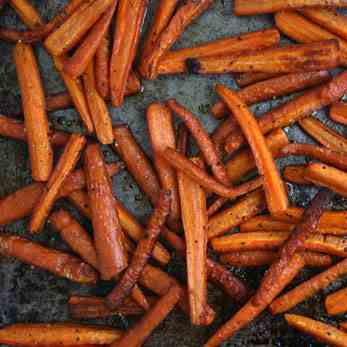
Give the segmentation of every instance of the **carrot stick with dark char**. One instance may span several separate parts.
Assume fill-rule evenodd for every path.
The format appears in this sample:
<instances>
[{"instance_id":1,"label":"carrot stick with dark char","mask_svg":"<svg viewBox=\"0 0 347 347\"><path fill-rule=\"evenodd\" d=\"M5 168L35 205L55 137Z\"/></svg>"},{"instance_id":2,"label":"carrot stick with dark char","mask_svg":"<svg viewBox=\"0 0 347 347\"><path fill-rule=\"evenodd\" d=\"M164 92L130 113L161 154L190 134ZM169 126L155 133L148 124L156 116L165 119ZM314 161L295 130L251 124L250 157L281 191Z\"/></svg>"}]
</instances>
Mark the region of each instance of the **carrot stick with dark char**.
<instances>
[{"instance_id":1,"label":"carrot stick with dark char","mask_svg":"<svg viewBox=\"0 0 347 347\"><path fill-rule=\"evenodd\" d=\"M237 85L241 88L241 87L245 87L249 85L269 79L281 76L281 74L275 73L252 72L251 72L248 73L234 74L234 79Z\"/></svg>"}]
</instances>

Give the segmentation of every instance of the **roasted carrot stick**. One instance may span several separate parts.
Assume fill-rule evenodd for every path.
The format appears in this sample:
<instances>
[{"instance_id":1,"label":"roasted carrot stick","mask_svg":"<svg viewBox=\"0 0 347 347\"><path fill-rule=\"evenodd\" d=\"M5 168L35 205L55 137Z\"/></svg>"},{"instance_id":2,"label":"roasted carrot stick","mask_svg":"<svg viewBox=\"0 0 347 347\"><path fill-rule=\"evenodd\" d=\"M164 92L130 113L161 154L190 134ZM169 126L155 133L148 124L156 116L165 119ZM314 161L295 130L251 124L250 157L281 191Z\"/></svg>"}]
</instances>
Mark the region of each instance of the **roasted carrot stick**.
<instances>
[{"instance_id":1,"label":"roasted carrot stick","mask_svg":"<svg viewBox=\"0 0 347 347\"><path fill-rule=\"evenodd\" d=\"M28 141L31 166L31 171L33 179L39 181L47 181L51 173L53 164L53 153L49 138L49 129L47 117L45 109L45 99L37 62L32 47L29 45L18 42L14 50L14 59L16 67L18 81L20 86L23 110Z\"/></svg>"},{"instance_id":2,"label":"roasted carrot stick","mask_svg":"<svg viewBox=\"0 0 347 347\"><path fill-rule=\"evenodd\" d=\"M59 191L68 175L72 172L80 157L82 151L86 143L86 139L84 136L77 134L71 134L69 141L65 147L64 151L51 175L44 192L34 210L32 215L29 227L29 232L34 233L39 232L42 228L59 193Z\"/></svg>"},{"instance_id":3,"label":"roasted carrot stick","mask_svg":"<svg viewBox=\"0 0 347 347\"><path fill-rule=\"evenodd\" d=\"M114 107L120 107L123 103L126 87L126 83L135 57L140 35L141 28L148 1L140 0L135 0L131 2L124 0L120 0L117 11L113 48L110 63L110 90L111 100Z\"/></svg>"},{"instance_id":4,"label":"roasted carrot stick","mask_svg":"<svg viewBox=\"0 0 347 347\"><path fill-rule=\"evenodd\" d=\"M53 346L66 346L91 344L100 345L109 344L120 339L122 333L118 330L108 327L77 324L65 323L57 323L53 324L14 324L1 329L0 332L0 339L1 343L16 346L22 346L24 345L29 347L38 346L42 346L46 347Z\"/></svg>"},{"instance_id":5,"label":"roasted carrot stick","mask_svg":"<svg viewBox=\"0 0 347 347\"><path fill-rule=\"evenodd\" d=\"M164 55L159 64L158 69L158 74L174 74L188 72L184 61L187 59L215 56L240 55L252 48L253 50L267 48L278 44L280 36L278 31L275 29L266 29L266 30L243 34L237 37L229 37L206 43L190 48L186 48L169 52Z\"/></svg>"},{"instance_id":6,"label":"roasted carrot stick","mask_svg":"<svg viewBox=\"0 0 347 347\"><path fill-rule=\"evenodd\" d=\"M130 292L130 297L141 307L146 311L147 311L150 309L150 305L144 293L140 287L136 284L135 284Z\"/></svg>"},{"instance_id":7,"label":"roasted carrot stick","mask_svg":"<svg viewBox=\"0 0 347 347\"><path fill-rule=\"evenodd\" d=\"M94 232L94 239L99 266L99 270L103 279L111 279L127 267L127 255L124 248L123 240L124 236L120 225L117 212L114 208L115 202L112 192L111 181L107 173L99 145L92 144L87 147L85 154L85 168L88 193L90 204L92 221Z\"/></svg>"},{"instance_id":8,"label":"roasted carrot stick","mask_svg":"<svg viewBox=\"0 0 347 347\"><path fill-rule=\"evenodd\" d=\"M263 81L280 76L280 74L276 73L272 73L252 72L247 72L249 73L234 74L234 78L236 83L240 88L245 87L252 84Z\"/></svg>"},{"instance_id":9,"label":"roasted carrot stick","mask_svg":"<svg viewBox=\"0 0 347 347\"><path fill-rule=\"evenodd\" d=\"M216 90L233 113L239 124L251 148L253 155L260 174L264 176L263 185L268 208L271 214L275 214L286 210L288 206L288 199L285 187L278 171L270 150L269 150L256 120L247 107L237 95L235 92L221 85L217 85Z\"/></svg>"},{"instance_id":10,"label":"roasted carrot stick","mask_svg":"<svg viewBox=\"0 0 347 347\"><path fill-rule=\"evenodd\" d=\"M343 288L327 296L325 300L325 306L326 310L329 315L337 315L345 313L347 310L347 303L346 299L347 295L347 289Z\"/></svg>"},{"instance_id":11,"label":"roasted carrot stick","mask_svg":"<svg viewBox=\"0 0 347 347\"><path fill-rule=\"evenodd\" d=\"M47 37L44 43L45 47L52 55L57 56L67 52L77 44L87 32L98 20L102 15L112 4L112 0L98 0L86 3L81 5L78 10L73 13L61 26Z\"/></svg>"},{"instance_id":12,"label":"roasted carrot stick","mask_svg":"<svg viewBox=\"0 0 347 347\"><path fill-rule=\"evenodd\" d=\"M327 6L336 7L347 7L346 1L342 0L278 0L274 1L270 0L236 0L234 4L234 13L237 15L252 15L256 14L277 12L282 10L289 9L298 9L308 7L329 7Z\"/></svg>"},{"instance_id":13,"label":"roasted carrot stick","mask_svg":"<svg viewBox=\"0 0 347 347\"><path fill-rule=\"evenodd\" d=\"M91 266L68 254L57 250L47 248L38 244L16 236L0 235L0 253L5 256L9 256L14 257L24 262L51 272L58 276L66 278L79 283L90 284L96 283L97 279L97 274Z\"/></svg>"},{"instance_id":14,"label":"roasted carrot stick","mask_svg":"<svg viewBox=\"0 0 347 347\"><path fill-rule=\"evenodd\" d=\"M288 265L289 265L286 271L281 272L278 281L271 287L265 300L259 305L254 303L254 298L252 298L226 323L205 343L204 347L217 347L224 341L230 338L238 331L254 320L257 316L261 314L265 309L273 300L296 276L304 266L304 261L300 255L295 254Z\"/></svg>"},{"instance_id":15,"label":"roasted carrot stick","mask_svg":"<svg viewBox=\"0 0 347 347\"><path fill-rule=\"evenodd\" d=\"M274 129L287 126L306 116L319 109L339 100L344 94L347 89L347 73L342 73L324 85L310 90L290 101L278 107L263 115L259 120L259 124L261 131L265 134ZM227 153L231 153L240 147L246 141L242 136L242 129L235 129L226 140L225 149Z\"/></svg>"},{"instance_id":16,"label":"roasted carrot stick","mask_svg":"<svg viewBox=\"0 0 347 347\"><path fill-rule=\"evenodd\" d=\"M161 59L170 49L189 25L207 9L211 4L213 0L199 0L197 2L190 0L179 7L167 26L163 28L155 43L151 48L146 55L142 57L142 62L140 71L143 77L150 79L155 79L158 74L158 67Z\"/></svg>"},{"instance_id":17,"label":"roasted carrot stick","mask_svg":"<svg viewBox=\"0 0 347 347\"><path fill-rule=\"evenodd\" d=\"M330 79L329 73L326 71L319 71L317 72L302 72L279 76L256 83L242 89L237 93L244 103L249 105L295 92L326 82ZM223 101L219 101L210 109L213 115L218 118L224 117L226 115L230 112Z\"/></svg>"},{"instance_id":18,"label":"roasted carrot stick","mask_svg":"<svg viewBox=\"0 0 347 347\"><path fill-rule=\"evenodd\" d=\"M43 20L38 12L29 1L25 0L11 0L9 2L16 12L21 19L28 28L33 29L37 28L45 24Z\"/></svg>"},{"instance_id":19,"label":"roasted carrot stick","mask_svg":"<svg viewBox=\"0 0 347 347\"><path fill-rule=\"evenodd\" d=\"M331 325L314 320L303 316L291 314L286 314L285 318L289 325L312 336L319 341L324 342L332 346L336 346L343 347L347 346L347 334Z\"/></svg>"},{"instance_id":20,"label":"roasted carrot stick","mask_svg":"<svg viewBox=\"0 0 347 347\"><path fill-rule=\"evenodd\" d=\"M92 239L82 226L66 211L61 209L52 214L49 219L53 226L60 234L62 238L72 249L76 253L80 255L83 260L87 263L91 265L96 269L98 268L98 265L96 253Z\"/></svg>"},{"instance_id":21,"label":"roasted carrot stick","mask_svg":"<svg viewBox=\"0 0 347 347\"><path fill-rule=\"evenodd\" d=\"M70 95L74 105L76 109L80 115L82 121L88 133L92 133L94 130L94 126L92 121L91 112L88 107L86 96L84 92L82 84L80 79L73 79L69 76L63 71L64 63L64 59L60 57L53 57L54 64L56 68L59 72Z\"/></svg>"},{"instance_id":22,"label":"roasted carrot stick","mask_svg":"<svg viewBox=\"0 0 347 347\"><path fill-rule=\"evenodd\" d=\"M180 206L178 192L178 188L176 172L167 162L160 157L159 153L167 147L174 149L176 149L176 143L174 127L170 109L164 105L159 103L152 103L147 109L147 125L152 149L154 153L154 163L161 185L162 189L169 190L171 193L171 208L168 220L169 224L172 228L177 230L179 228L180 212Z\"/></svg>"},{"instance_id":23,"label":"roasted carrot stick","mask_svg":"<svg viewBox=\"0 0 347 347\"><path fill-rule=\"evenodd\" d=\"M52 111L65 109L70 108L73 104L71 97L68 93L62 92L60 93L52 94L47 96L46 99L46 110L48 111Z\"/></svg>"},{"instance_id":24,"label":"roasted carrot stick","mask_svg":"<svg viewBox=\"0 0 347 347\"><path fill-rule=\"evenodd\" d=\"M268 48L263 50L246 52L239 56L229 55L231 56L218 56L187 59L186 64L188 71L195 74L214 74L250 72L283 73L291 73L323 70L333 68L338 66L340 62L340 55L339 44L337 40L333 39L313 43L293 45L273 48Z\"/></svg>"},{"instance_id":25,"label":"roasted carrot stick","mask_svg":"<svg viewBox=\"0 0 347 347\"><path fill-rule=\"evenodd\" d=\"M215 145L218 152L221 157L223 153L223 149L222 147L225 141L228 137L231 132L235 130L234 129L238 127L238 123L234 117L230 115L230 116L225 119L213 132L211 135L211 138Z\"/></svg>"},{"instance_id":26,"label":"roasted carrot stick","mask_svg":"<svg viewBox=\"0 0 347 347\"><path fill-rule=\"evenodd\" d=\"M160 185L155 172L150 162L141 148L136 142L129 128L125 125L115 126L113 130L114 139L115 139L114 147L117 153L125 163L130 173L138 184L142 191L144 191L150 200L152 204L155 204L159 195Z\"/></svg>"},{"instance_id":27,"label":"roasted carrot stick","mask_svg":"<svg viewBox=\"0 0 347 347\"><path fill-rule=\"evenodd\" d=\"M230 230L250 218L262 212L266 207L264 192L261 190L257 190L244 196L241 200L237 202L231 207L226 209L210 218L207 224L206 228L207 234L209 239L219 236Z\"/></svg>"},{"instance_id":28,"label":"roasted carrot stick","mask_svg":"<svg viewBox=\"0 0 347 347\"><path fill-rule=\"evenodd\" d=\"M95 76L94 59L92 59L83 75L83 79L86 98L88 106L98 140L103 144L109 144L113 143L112 122L107 106L105 102L99 94L96 88Z\"/></svg>"},{"instance_id":29,"label":"roasted carrot stick","mask_svg":"<svg viewBox=\"0 0 347 347\"><path fill-rule=\"evenodd\" d=\"M305 165L289 165L284 168L283 173L283 179L288 182L294 183L302 185L308 185L312 183L307 180L304 178L306 167Z\"/></svg>"},{"instance_id":30,"label":"roasted carrot stick","mask_svg":"<svg viewBox=\"0 0 347 347\"><path fill-rule=\"evenodd\" d=\"M333 121L346 125L347 125L347 107L346 103L342 102L337 102L332 105L330 109L329 116Z\"/></svg>"},{"instance_id":31,"label":"roasted carrot stick","mask_svg":"<svg viewBox=\"0 0 347 347\"><path fill-rule=\"evenodd\" d=\"M271 314L277 314L285 312L289 310L305 300L315 295L316 293L325 288L335 281L340 277L345 275L347 272L347 260L343 260L325 271L315 276L307 281L302 283L298 286L276 299L269 307Z\"/></svg>"},{"instance_id":32,"label":"roasted carrot stick","mask_svg":"<svg viewBox=\"0 0 347 347\"><path fill-rule=\"evenodd\" d=\"M278 253L273 251L260 251L252 251L236 252L224 254L220 257L221 262L224 263L239 267L256 267L260 266L269 265L273 263L278 257ZM327 267L331 265L333 261L331 256L323 254L311 252L302 252L301 255L305 262L305 265L311 267Z\"/></svg>"},{"instance_id":33,"label":"roasted carrot stick","mask_svg":"<svg viewBox=\"0 0 347 347\"><path fill-rule=\"evenodd\" d=\"M185 123L181 123L178 128L177 135L177 146L176 144L177 151L184 155L187 153L189 145L189 132L187 128L184 124Z\"/></svg>"},{"instance_id":34,"label":"roasted carrot stick","mask_svg":"<svg viewBox=\"0 0 347 347\"><path fill-rule=\"evenodd\" d=\"M83 41L73 54L72 56L65 60L64 67L64 71L72 78L76 78L80 76L84 72L96 53L97 49L105 35L111 23L112 18L115 12L118 0L113 0L110 5L105 12L98 20L88 33L86 37L83 40Z\"/></svg>"}]
</instances>

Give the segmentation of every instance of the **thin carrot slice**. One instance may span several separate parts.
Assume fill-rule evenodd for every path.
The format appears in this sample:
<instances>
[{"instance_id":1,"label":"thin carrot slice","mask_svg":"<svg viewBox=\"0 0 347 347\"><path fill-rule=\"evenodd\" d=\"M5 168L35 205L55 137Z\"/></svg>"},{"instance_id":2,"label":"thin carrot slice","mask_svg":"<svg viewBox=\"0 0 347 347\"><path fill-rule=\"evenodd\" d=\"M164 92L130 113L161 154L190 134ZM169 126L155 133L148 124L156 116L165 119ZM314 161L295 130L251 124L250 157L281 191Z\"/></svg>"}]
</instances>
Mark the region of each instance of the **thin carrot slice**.
<instances>
[{"instance_id":1,"label":"thin carrot slice","mask_svg":"<svg viewBox=\"0 0 347 347\"><path fill-rule=\"evenodd\" d=\"M333 121L346 125L347 125L347 108L346 103L342 102L337 102L332 105L330 109L329 116Z\"/></svg>"},{"instance_id":2,"label":"thin carrot slice","mask_svg":"<svg viewBox=\"0 0 347 347\"><path fill-rule=\"evenodd\" d=\"M347 295L347 289L343 288L327 296L325 300L325 306L326 310L329 315L335 315L344 314L347 310L347 303L346 299Z\"/></svg>"},{"instance_id":3,"label":"thin carrot slice","mask_svg":"<svg viewBox=\"0 0 347 347\"><path fill-rule=\"evenodd\" d=\"M304 178L305 174L306 166L302 165L289 165L284 168L283 173L283 177L285 181L302 185L308 185L312 183Z\"/></svg>"},{"instance_id":4,"label":"thin carrot slice","mask_svg":"<svg viewBox=\"0 0 347 347\"><path fill-rule=\"evenodd\" d=\"M34 29L44 25L44 22L37 10L35 8L29 1L25 0L10 0L9 2L23 22L27 26L31 29Z\"/></svg>"},{"instance_id":5,"label":"thin carrot slice","mask_svg":"<svg viewBox=\"0 0 347 347\"><path fill-rule=\"evenodd\" d=\"M276 73L270 73L254 72L251 72L247 73L235 74L234 77L236 83L241 89L241 87L245 87L254 83L260 82L263 81L280 76L280 74Z\"/></svg>"}]
</instances>

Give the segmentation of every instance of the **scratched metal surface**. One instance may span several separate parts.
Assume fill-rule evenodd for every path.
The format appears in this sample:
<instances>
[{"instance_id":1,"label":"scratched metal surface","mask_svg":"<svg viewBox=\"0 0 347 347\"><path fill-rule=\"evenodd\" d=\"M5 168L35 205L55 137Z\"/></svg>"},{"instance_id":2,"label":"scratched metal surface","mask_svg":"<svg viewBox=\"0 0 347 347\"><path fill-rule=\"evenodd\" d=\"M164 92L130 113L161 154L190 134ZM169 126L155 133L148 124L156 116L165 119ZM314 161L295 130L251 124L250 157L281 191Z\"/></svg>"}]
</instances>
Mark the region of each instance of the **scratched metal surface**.
<instances>
[{"instance_id":1,"label":"scratched metal surface","mask_svg":"<svg viewBox=\"0 0 347 347\"><path fill-rule=\"evenodd\" d=\"M67 309L67 298L72 294L84 294L105 295L112 286L112 283L103 283L91 288L78 285L23 264L13 259L0 258L0 326L18 322L49 322L70 320ZM123 108L111 110L114 124L127 123L146 152L150 155L145 118L145 109L150 102L174 97L200 117L210 132L218 124L208 114L208 108L217 99L212 87L217 81L236 88L231 76L208 77L202 76L172 76L163 77L151 82L143 82L144 90L142 94L127 98ZM209 286L209 299L217 311L217 319L210 328L193 328L181 312L175 311L163 322L146 343L146 347L194 347L201 346L211 333L236 310L237 306L228 301L217 288ZM232 16L230 0L215 0L215 4L185 32L176 47L187 47L201 42L273 26L272 16L263 16L239 18ZM261 317L224 345L232 347L257 346L325 346L287 327L282 316L276 317L264 313ZM0 197L10 193L30 182L27 147L23 144L0 137ZM12 45L0 41L0 112L9 115L18 110L20 99L14 66L12 62ZM145 221L151 210L148 202L129 175L125 171L113 179L114 191L117 196L140 220ZM52 66L51 60L42 48L36 47L46 92L51 93L63 90L62 83ZM321 294L297 307L293 312L305 314L318 319L330 321L323 311L322 299L327 294L347 283L339 281ZM77 114L74 110L50 113L49 117L53 126L57 129L73 132L82 130ZM291 203L305 207L317 190L288 185ZM69 251L57 234L47 225L43 232L34 239L49 246ZM46 19L51 18L65 2L64 0L32 0ZM244 271L230 268L237 274L255 288L265 269ZM6 7L0 16L0 25L23 28L18 18L10 8ZM107 324L126 329L132 322L121 316L100 320L89 320L90 323ZM26 232L27 220L23 220L1 228L1 232L7 232L29 237ZM276 105L284 102L287 97L256 105L253 109L256 114L260 115ZM179 278L184 279L184 267L174 256L167 270ZM287 129L290 139L302 142L310 141L297 126ZM347 200L335 198L332 208L342 209L347 207ZM107 161L113 161L117 158L110 148L104 147ZM304 158L290 159L279 162L282 167L285 163L304 162ZM295 283L310 277L314 272L306 270ZM146 26L152 14L156 1L152 1L146 19ZM347 135L346 129L328 121L329 125L333 126L341 133ZM63 200L56 205L62 205L76 212ZM327 122L323 111L316 115ZM90 229L89 223L81 218L82 223ZM347 317L336 317L335 322Z\"/></svg>"}]
</instances>

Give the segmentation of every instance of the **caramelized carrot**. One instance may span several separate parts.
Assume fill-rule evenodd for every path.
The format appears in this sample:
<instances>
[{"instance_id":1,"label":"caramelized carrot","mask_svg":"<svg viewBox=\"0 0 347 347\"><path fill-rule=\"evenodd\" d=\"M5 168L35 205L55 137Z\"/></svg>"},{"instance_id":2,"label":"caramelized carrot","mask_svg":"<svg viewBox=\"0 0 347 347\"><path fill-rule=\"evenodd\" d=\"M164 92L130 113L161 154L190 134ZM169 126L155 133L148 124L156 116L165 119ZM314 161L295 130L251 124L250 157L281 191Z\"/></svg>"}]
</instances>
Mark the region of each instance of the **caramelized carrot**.
<instances>
[{"instance_id":1,"label":"caramelized carrot","mask_svg":"<svg viewBox=\"0 0 347 347\"><path fill-rule=\"evenodd\" d=\"M96 88L98 92L103 99L106 99L110 97L110 92L109 69L109 65L111 53L111 33L109 28L105 33L98 46L95 53L95 70Z\"/></svg>"},{"instance_id":2,"label":"caramelized carrot","mask_svg":"<svg viewBox=\"0 0 347 347\"><path fill-rule=\"evenodd\" d=\"M308 180L305 179L305 174L306 166L302 165L289 165L284 168L283 172L283 176L284 180L293 183L304 185L311 184Z\"/></svg>"},{"instance_id":3,"label":"caramelized carrot","mask_svg":"<svg viewBox=\"0 0 347 347\"><path fill-rule=\"evenodd\" d=\"M73 104L71 97L68 93L61 92L61 93L52 94L47 96L46 101L46 110L48 111L52 111L65 109L70 108Z\"/></svg>"},{"instance_id":4,"label":"caramelized carrot","mask_svg":"<svg viewBox=\"0 0 347 347\"><path fill-rule=\"evenodd\" d=\"M176 144L177 151L184 155L187 153L189 145L189 132L187 128L184 124L185 123L181 123L178 128L177 137L177 146Z\"/></svg>"},{"instance_id":5,"label":"caramelized carrot","mask_svg":"<svg viewBox=\"0 0 347 347\"><path fill-rule=\"evenodd\" d=\"M330 109L329 116L333 121L346 125L347 125L347 108L346 103L342 102L337 102L332 105Z\"/></svg>"},{"instance_id":6,"label":"caramelized carrot","mask_svg":"<svg viewBox=\"0 0 347 347\"><path fill-rule=\"evenodd\" d=\"M30 2L26 0L13 0L9 1L10 4L27 27L31 29L35 29L45 24L43 20L38 12Z\"/></svg>"},{"instance_id":7,"label":"caramelized carrot","mask_svg":"<svg viewBox=\"0 0 347 347\"><path fill-rule=\"evenodd\" d=\"M325 300L325 306L326 310L329 315L336 315L343 314L347 311L347 307L346 303L347 303L346 299L347 295L347 289L343 288L327 296Z\"/></svg>"},{"instance_id":8,"label":"caramelized carrot","mask_svg":"<svg viewBox=\"0 0 347 347\"><path fill-rule=\"evenodd\" d=\"M277 73L273 73L253 72L246 72L248 73L235 74L234 77L236 83L241 89L241 87L245 87L254 83L260 82L263 81L280 76L281 75Z\"/></svg>"}]
</instances>

